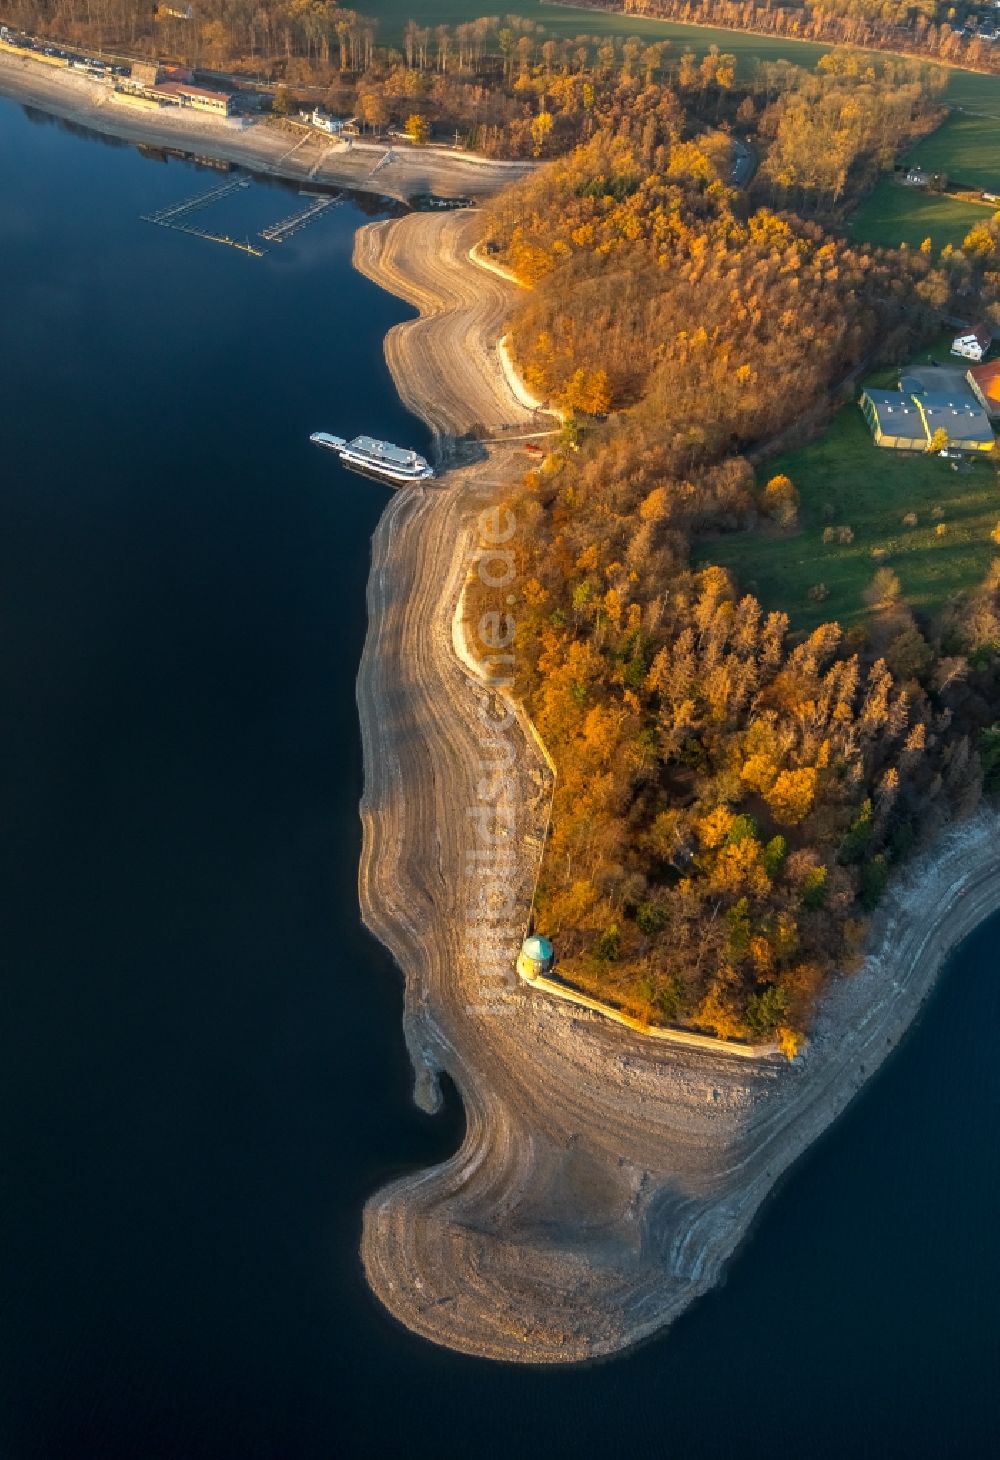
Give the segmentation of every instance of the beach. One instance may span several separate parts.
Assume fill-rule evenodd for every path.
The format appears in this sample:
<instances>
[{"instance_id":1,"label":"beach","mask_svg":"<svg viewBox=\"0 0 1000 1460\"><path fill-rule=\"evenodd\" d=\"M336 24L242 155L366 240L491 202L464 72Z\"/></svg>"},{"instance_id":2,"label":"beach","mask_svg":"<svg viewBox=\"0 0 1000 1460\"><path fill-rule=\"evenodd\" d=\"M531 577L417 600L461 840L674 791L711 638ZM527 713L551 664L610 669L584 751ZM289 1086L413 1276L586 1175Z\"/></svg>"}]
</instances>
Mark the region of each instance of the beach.
<instances>
[{"instance_id":1,"label":"beach","mask_svg":"<svg viewBox=\"0 0 1000 1460\"><path fill-rule=\"evenodd\" d=\"M501 435L465 464L453 442L476 422L524 426L527 414L497 362L497 344L514 286L470 257L475 219L458 214L410 217L360 230L354 259L365 274L418 307L421 317L390 332L385 353L402 398L435 430L448 471L431 484L395 494L373 540L368 635L357 684L365 760L360 898L367 926L390 948L405 977L405 1032L421 1108L437 1109L442 1071L458 1086L468 1121L462 1148L440 1166L406 1175L373 1195L365 1209L361 1252L369 1284L386 1308L409 1329L451 1349L510 1362L559 1364L614 1354L661 1330L716 1283L778 1178L842 1111L906 1033L951 948L1000 905L996 816L988 811L952 829L893 886L873 925L865 966L835 981L822 1002L808 1047L796 1060L736 1058L722 1049L692 1049L643 1038L604 1019L532 991L497 970L512 969L528 909L547 813L551 771L521 717L507 716L452 640L457 605L483 539L483 512L492 494L525 467ZM487 729L503 721L514 752L493 789L498 835L482 847L482 773L501 756ZM507 887L506 918L492 921L477 880L483 852Z\"/></svg>"},{"instance_id":2,"label":"beach","mask_svg":"<svg viewBox=\"0 0 1000 1460\"><path fill-rule=\"evenodd\" d=\"M425 193L456 197L489 195L530 169L532 163L496 162L464 152L429 146L420 148L371 140L342 142L312 128L292 126L286 129L264 119L246 123L180 108L138 109L115 99L108 86L85 75L0 51L0 94L108 135L142 145L175 148L199 157L239 164L254 172L296 181L339 186L403 200Z\"/></svg>"}]
</instances>

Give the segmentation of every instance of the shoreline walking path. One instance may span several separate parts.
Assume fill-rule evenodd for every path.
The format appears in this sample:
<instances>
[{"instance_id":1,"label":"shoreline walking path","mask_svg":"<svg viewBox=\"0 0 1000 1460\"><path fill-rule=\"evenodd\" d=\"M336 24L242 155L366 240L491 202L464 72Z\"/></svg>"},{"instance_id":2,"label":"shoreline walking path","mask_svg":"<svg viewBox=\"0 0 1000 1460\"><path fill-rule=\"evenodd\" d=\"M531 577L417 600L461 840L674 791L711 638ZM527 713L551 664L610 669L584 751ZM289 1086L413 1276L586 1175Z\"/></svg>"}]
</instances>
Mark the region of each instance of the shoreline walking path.
<instances>
[{"instance_id":1,"label":"shoreline walking path","mask_svg":"<svg viewBox=\"0 0 1000 1460\"><path fill-rule=\"evenodd\" d=\"M515 476L502 445L489 445L481 460L394 495L373 538L368 634L357 684L365 760L360 898L366 923L391 951L405 976L405 1030L422 1108L438 1107L437 1072L448 1071L462 1095L468 1126L461 1147L448 1162L395 1180L369 1198L363 1218L362 1257L370 1286L386 1308L411 1330L453 1349L506 1361L559 1364L613 1353L661 1329L715 1282L777 1177L846 1105L906 1030L949 949L1000 903L996 816L985 813L948 833L886 901L863 970L838 981L823 1003L810 1046L793 1064L665 1045L496 976L479 937L487 910L475 887L476 813L499 707L454 651L454 610L478 543L476 519L495 486ZM513 288L469 258L474 219L455 213L413 216L361 229L354 258L360 271L417 307L421 316L390 331L385 352L402 398L447 443L477 422L523 424L528 413L513 397L495 353ZM498 851L517 912L491 928L509 969L516 955L548 802L547 767L519 723L505 731L515 752L501 797L515 819Z\"/></svg>"}]
</instances>

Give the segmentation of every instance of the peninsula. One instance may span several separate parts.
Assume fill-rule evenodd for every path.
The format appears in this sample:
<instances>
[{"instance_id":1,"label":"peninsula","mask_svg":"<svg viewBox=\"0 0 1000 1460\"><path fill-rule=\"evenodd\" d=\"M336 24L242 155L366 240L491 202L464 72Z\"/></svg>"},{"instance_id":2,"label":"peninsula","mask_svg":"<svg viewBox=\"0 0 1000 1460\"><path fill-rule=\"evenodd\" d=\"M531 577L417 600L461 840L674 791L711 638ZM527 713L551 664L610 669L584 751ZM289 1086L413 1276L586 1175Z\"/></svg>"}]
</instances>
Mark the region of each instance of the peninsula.
<instances>
[{"instance_id":1,"label":"peninsula","mask_svg":"<svg viewBox=\"0 0 1000 1460\"><path fill-rule=\"evenodd\" d=\"M418 312L388 335L384 351L401 399L432 430L438 475L397 491L375 532L358 697L365 765L360 901L366 922L405 976L404 1026L420 1108L437 1110L443 1073L456 1083L467 1117L465 1140L451 1159L376 1190L365 1207L361 1255L374 1294L410 1330L457 1350L507 1361L562 1364L612 1354L663 1328L718 1279L774 1182L846 1105L905 1033L950 948L1000 903L996 813L982 796L1000 788L1000 567L988 376L938 368L950 341L988 355L1000 325L1000 219L988 176L949 193L945 170L894 167L905 150L948 154L944 73L922 62L834 49L812 73L782 63L737 81L735 58L712 49L700 63L628 40L595 48L509 34L486 22L436 39L408 29L405 52L367 53L362 26L344 27L339 78L303 35L305 69L420 138L442 118L463 119L483 152L338 139L320 129L131 110L90 79L0 55L0 90L117 135L243 162L258 171L394 194L475 194L485 207L416 213L361 229L354 266ZM929 232L874 248L859 202L894 230L919 188ZM544 983L518 955L530 931L558 962Z\"/></svg>"},{"instance_id":2,"label":"peninsula","mask_svg":"<svg viewBox=\"0 0 1000 1460\"><path fill-rule=\"evenodd\" d=\"M756 1061L647 1039L519 985L496 970L513 967L531 898L550 790L550 772L533 739L473 671L454 634L458 601L489 530L495 490L517 467L503 431L468 465L452 457L453 441L477 421L524 430L530 421L507 382L495 349L513 288L469 256L477 234L471 215L456 213L371 224L358 235L355 262L364 273L420 309L420 318L390 332L385 352L402 397L432 428L451 467L436 485L396 493L376 531L369 591L369 632L357 685L366 767L360 892L365 921L392 952L405 976L405 1029L421 1107L435 1110L441 1071L456 1081L469 1122L461 1149L443 1165L405 1177L373 1195L365 1210L362 1251L368 1281L384 1305L409 1328L440 1344L493 1359L541 1364L577 1361L616 1352L661 1329L715 1282L780 1175L843 1109L894 1047L912 1020L950 948L1000 905L999 819L986 811L949 834L895 886L877 916L863 969L834 985L821 1003L808 1047L793 1063L779 1057ZM490 804L489 828L505 832L491 850L517 903L514 916L493 919L480 887L482 781L502 762L504 783Z\"/></svg>"}]
</instances>

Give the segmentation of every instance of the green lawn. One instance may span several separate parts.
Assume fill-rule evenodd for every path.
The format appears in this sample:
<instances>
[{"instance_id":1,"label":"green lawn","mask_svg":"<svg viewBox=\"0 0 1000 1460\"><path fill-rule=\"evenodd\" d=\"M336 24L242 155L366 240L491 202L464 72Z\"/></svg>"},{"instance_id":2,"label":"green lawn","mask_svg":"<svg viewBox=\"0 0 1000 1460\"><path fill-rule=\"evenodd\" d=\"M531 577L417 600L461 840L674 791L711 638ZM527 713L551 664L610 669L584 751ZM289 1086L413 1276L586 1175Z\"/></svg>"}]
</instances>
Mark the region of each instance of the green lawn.
<instances>
[{"instance_id":1,"label":"green lawn","mask_svg":"<svg viewBox=\"0 0 1000 1460\"><path fill-rule=\"evenodd\" d=\"M929 236L937 250L949 243L958 247L972 226L990 217L1000 205L975 204L905 187L894 177L884 178L848 221L847 231L853 239L875 245L895 247L904 242L914 248ZM917 143L906 155L907 164L947 173L953 182L1000 193L1000 118L954 112L938 129ZM954 80L968 73L953 73Z\"/></svg>"},{"instance_id":2,"label":"green lawn","mask_svg":"<svg viewBox=\"0 0 1000 1460\"><path fill-rule=\"evenodd\" d=\"M831 47L813 42L795 42L782 37L744 34L723 29L705 28L628 16L623 13L531 2L514 5L509 12L478 0L394 0L358 0L359 13L379 21L379 40L398 43L407 21L412 18L421 26L454 25L484 16L512 13L534 21L555 36L562 37L619 35L625 37L636 36L646 41L667 39L678 56L688 48L702 55L712 43L748 62L758 59L789 59L810 67Z\"/></svg>"},{"instance_id":3,"label":"green lawn","mask_svg":"<svg viewBox=\"0 0 1000 1460\"><path fill-rule=\"evenodd\" d=\"M744 75L755 60L786 59L802 66L814 66L820 57L832 48L828 45L783 37L749 34L719 28L697 27L583 8L525 1L508 12L479 0L358 0L358 12L379 21L379 40L398 44L407 20L412 18L421 26L453 25L489 14L513 13L533 20L558 37L619 35L624 37L635 36L647 41L667 39L677 55L689 48L701 55L713 44L737 57ZM950 72L947 100L954 106L1000 118L1000 77L955 70Z\"/></svg>"},{"instance_id":4,"label":"green lawn","mask_svg":"<svg viewBox=\"0 0 1000 1460\"><path fill-rule=\"evenodd\" d=\"M946 99L950 104L967 112L1000 119L1000 76L960 70L951 71Z\"/></svg>"},{"instance_id":5,"label":"green lawn","mask_svg":"<svg viewBox=\"0 0 1000 1460\"><path fill-rule=\"evenodd\" d=\"M933 615L945 602L981 581L995 552L989 534L1000 518L1000 484L995 466L989 461L976 461L968 475L953 471L948 461L925 454L913 455L876 447L856 404L842 408L823 437L810 445L767 462L762 478L785 472L794 482L801 498L798 530L785 536L758 532L731 535L700 544L695 555L699 563L715 562L733 570L742 588L756 594L767 608L788 611L793 627L808 629L823 621L836 620L847 628L865 616L862 592L879 566L889 566L899 575L905 597L916 610ZM826 525L852 527L855 536L849 546L822 542ZM829 594L821 603L809 600L809 589L824 583ZM901 519L912 511L918 515L917 527L905 528ZM943 536L935 532L939 521L946 527ZM874 549L885 550L885 556L873 557Z\"/></svg>"},{"instance_id":6,"label":"green lawn","mask_svg":"<svg viewBox=\"0 0 1000 1460\"><path fill-rule=\"evenodd\" d=\"M973 115L955 111L939 128L916 144L906 155L907 163L932 171L946 172L953 183L982 188L1000 193L1000 118Z\"/></svg>"},{"instance_id":7,"label":"green lawn","mask_svg":"<svg viewBox=\"0 0 1000 1460\"><path fill-rule=\"evenodd\" d=\"M851 239L877 246L898 247L902 242L916 248L929 236L936 251L949 243L958 247L973 225L988 220L999 205L991 205L960 201L905 186L894 178L884 178L848 220L847 231Z\"/></svg>"}]
</instances>

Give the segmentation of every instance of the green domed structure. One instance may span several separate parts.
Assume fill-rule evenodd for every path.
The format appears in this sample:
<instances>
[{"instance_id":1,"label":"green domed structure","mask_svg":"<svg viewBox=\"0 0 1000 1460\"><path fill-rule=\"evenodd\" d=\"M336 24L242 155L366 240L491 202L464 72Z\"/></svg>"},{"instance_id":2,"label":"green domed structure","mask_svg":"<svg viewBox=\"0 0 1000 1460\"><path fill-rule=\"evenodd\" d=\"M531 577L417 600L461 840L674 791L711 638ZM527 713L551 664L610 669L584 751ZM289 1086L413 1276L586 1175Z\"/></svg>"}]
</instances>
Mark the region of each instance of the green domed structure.
<instances>
[{"instance_id":1,"label":"green domed structure","mask_svg":"<svg viewBox=\"0 0 1000 1460\"><path fill-rule=\"evenodd\" d=\"M555 958L553 944L542 935L532 935L524 940L517 962L518 973L524 979L531 981L551 970Z\"/></svg>"}]
</instances>

